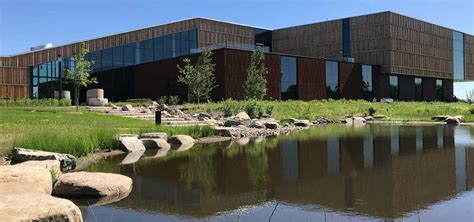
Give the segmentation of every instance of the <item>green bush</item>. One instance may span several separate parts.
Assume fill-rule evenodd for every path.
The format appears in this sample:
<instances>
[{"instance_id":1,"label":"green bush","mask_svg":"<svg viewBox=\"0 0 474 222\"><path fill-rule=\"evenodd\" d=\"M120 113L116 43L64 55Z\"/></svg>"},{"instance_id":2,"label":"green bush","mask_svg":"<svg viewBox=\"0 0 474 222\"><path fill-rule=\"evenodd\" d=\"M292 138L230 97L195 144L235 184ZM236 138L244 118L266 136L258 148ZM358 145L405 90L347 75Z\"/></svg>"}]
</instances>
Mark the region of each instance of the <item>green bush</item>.
<instances>
[{"instance_id":1,"label":"green bush","mask_svg":"<svg viewBox=\"0 0 474 222\"><path fill-rule=\"evenodd\" d=\"M470 108L470 114L474 114L474 107L472 108Z\"/></svg>"},{"instance_id":2,"label":"green bush","mask_svg":"<svg viewBox=\"0 0 474 222\"><path fill-rule=\"evenodd\" d=\"M222 102L222 106L221 110L226 118L227 117L234 115L238 112L238 108L237 101L230 99L229 99Z\"/></svg>"},{"instance_id":3,"label":"green bush","mask_svg":"<svg viewBox=\"0 0 474 222\"><path fill-rule=\"evenodd\" d=\"M177 96L170 96L168 100L168 105L177 105L179 102L179 97Z\"/></svg>"},{"instance_id":4,"label":"green bush","mask_svg":"<svg viewBox=\"0 0 474 222\"><path fill-rule=\"evenodd\" d=\"M0 100L0 107L50 107L67 106L71 106L71 99L64 99L60 100L56 99L46 98L44 99L24 99L12 100L6 99Z\"/></svg>"},{"instance_id":5,"label":"green bush","mask_svg":"<svg viewBox=\"0 0 474 222\"><path fill-rule=\"evenodd\" d=\"M376 109L372 107L369 107L368 110L368 114L369 116L373 116L376 112Z\"/></svg>"}]
</instances>

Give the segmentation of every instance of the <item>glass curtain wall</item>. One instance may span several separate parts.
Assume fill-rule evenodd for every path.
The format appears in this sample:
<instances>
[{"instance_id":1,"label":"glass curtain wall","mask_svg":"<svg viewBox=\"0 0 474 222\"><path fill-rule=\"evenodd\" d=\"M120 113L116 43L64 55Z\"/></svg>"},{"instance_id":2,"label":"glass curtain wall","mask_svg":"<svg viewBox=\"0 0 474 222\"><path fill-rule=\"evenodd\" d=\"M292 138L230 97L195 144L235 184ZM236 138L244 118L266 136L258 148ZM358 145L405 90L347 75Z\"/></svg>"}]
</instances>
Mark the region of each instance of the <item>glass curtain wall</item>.
<instances>
[{"instance_id":1,"label":"glass curtain wall","mask_svg":"<svg viewBox=\"0 0 474 222\"><path fill-rule=\"evenodd\" d=\"M391 75L389 78L390 93L390 97L395 100L398 100L399 98L399 89L398 80L398 76Z\"/></svg>"},{"instance_id":2,"label":"glass curtain wall","mask_svg":"<svg viewBox=\"0 0 474 222\"><path fill-rule=\"evenodd\" d=\"M465 78L464 53L464 37L463 33L453 31L453 76L455 80L464 80Z\"/></svg>"},{"instance_id":3,"label":"glass curtain wall","mask_svg":"<svg viewBox=\"0 0 474 222\"><path fill-rule=\"evenodd\" d=\"M436 82L436 95L437 95L436 97L438 101L442 101L443 99L443 81L439 79L437 79Z\"/></svg>"},{"instance_id":4,"label":"glass curtain wall","mask_svg":"<svg viewBox=\"0 0 474 222\"><path fill-rule=\"evenodd\" d=\"M326 61L326 90L327 98L338 99L339 97L339 85L338 66L338 62L330 61Z\"/></svg>"},{"instance_id":5,"label":"glass curtain wall","mask_svg":"<svg viewBox=\"0 0 474 222\"><path fill-rule=\"evenodd\" d=\"M295 57L281 56L281 99L284 100L294 99L298 99L297 76L297 58Z\"/></svg>"},{"instance_id":6,"label":"glass curtain wall","mask_svg":"<svg viewBox=\"0 0 474 222\"><path fill-rule=\"evenodd\" d=\"M191 54L197 47L197 29L190 30L181 32L145 40L128 44L105 49L88 53L84 58L94 62L91 68L91 73L103 71L134 65ZM58 61L53 61L35 66L31 68L31 98L52 98L54 90L58 90L59 85L54 83L58 81ZM67 68L72 68L74 64L72 57L63 58L63 70Z\"/></svg>"},{"instance_id":7,"label":"glass curtain wall","mask_svg":"<svg viewBox=\"0 0 474 222\"><path fill-rule=\"evenodd\" d=\"M422 82L422 78L416 78L414 79L415 85L415 100L419 101L423 100Z\"/></svg>"},{"instance_id":8,"label":"glass curtain wall","mask_svg":"<svg viewBox=\"0 0 474 222\"><path fill-rule=\"evenodd\" d=\"M373 98L373 91L372 72L372 66L370 65L362 65L362 95L364 99L368 100L372 100Z\"/></svg>"}]
</instances>

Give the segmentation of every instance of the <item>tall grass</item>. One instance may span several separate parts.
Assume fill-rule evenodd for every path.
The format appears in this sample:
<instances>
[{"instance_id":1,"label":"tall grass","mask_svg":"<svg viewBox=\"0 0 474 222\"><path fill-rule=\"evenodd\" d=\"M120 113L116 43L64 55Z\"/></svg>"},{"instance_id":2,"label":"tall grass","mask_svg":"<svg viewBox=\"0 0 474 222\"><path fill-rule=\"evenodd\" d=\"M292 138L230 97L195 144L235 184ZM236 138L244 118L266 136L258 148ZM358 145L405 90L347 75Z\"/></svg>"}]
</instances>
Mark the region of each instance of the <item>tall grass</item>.
<instances>
[{"instance_id":1,"label":"tall grass","mask_svg":"<svg viewBox=\"0 0 474 222\"><path fill-rule=\"evenodd\" d=\"M155 126L154 122L91 112L81 109L79 113L73 111L73 107L46 107L24 108L8 108L0 108L0 154L10 152L12 148L16 146L25 148L67 153L80 156L103 149L114 149L118 147L118 143L114 139L116 134L121 133L165 132L170 135L181 134L185 134L194 137L200 137L212 135L216 132L209 126L174 127L166 126Z\"/></svg>"},{"instance_id":2,"label":"tall grass","mask_svg":"<svg viewBox=\"0 0 474 222\"><path fill-rule=\"evenodd\" d=\"M4 99L0 99L0 107L48 107L67 106L71 106L71 99L60 99L62 100L55 99L51 99L47 98L49 99L22 99L14 100Z\"/></svg>"},{"instance_id":3,"label":"tall grass","mask_svg":"<svg viewBox=\"0 0 474 222\"><path fill-rule=\"evenodd\" d=\"M363 100L330 100L298 101L300 100L280 101L256 101L257 107L272 107L271 116L278 119L296 118L299 119L313 119L317 116L323 116L330 119L336 120L345 117L345 115L367 115L371 112L375 112L376 115L384 115L388 117L387 120L409 120L430 121L432 116L439 115L463 115L466 122L474 122L474 115L470 112L471 106L465 103L425 102L405 102L383 103L376 103ZM192 104L185 104L189 113L200 112L218 112L222 114L229 113L235 114L236 112L245 111L249 101L244 101L229 100L225 101L198 105Z\"/></svg>"}]
</instances>

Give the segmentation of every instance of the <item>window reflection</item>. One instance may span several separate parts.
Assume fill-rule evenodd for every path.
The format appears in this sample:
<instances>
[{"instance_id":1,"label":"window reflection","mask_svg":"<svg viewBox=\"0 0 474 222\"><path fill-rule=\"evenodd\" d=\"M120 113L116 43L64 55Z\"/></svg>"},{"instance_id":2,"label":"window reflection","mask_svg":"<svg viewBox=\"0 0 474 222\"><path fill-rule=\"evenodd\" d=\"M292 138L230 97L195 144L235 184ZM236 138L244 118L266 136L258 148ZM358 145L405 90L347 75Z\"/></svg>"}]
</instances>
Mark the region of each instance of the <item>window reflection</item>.
<instances>
[{"instance_id":1,"label":"window reflection","mask_svg":"<svg viewBox=\"0 0 474 222\"><path fill-rule=\"evenodd\" d=\"M414 79L415 83L415 100L420 101L423 99L422 84L422 78L416 78Z\"/></svg>"},{"instance_id":2,"label":"window reflection","mask_svg":"<svg viewBox=\"0 0 474 222\"><path fill-rule=\"evenodd\" d=\"M327 98L338 99L339 97L339 89L338 62L330 61L326 61L326 88Z\"/></svg>"},{"instance_id":3,"label":"window reflection","mask_svg":"<svg viewBox=\"0 0 474 222\"><path fill-rule=\"evenodd\" d=\"M283 100L294 99L298 99L297 76L297 58L295 57L281 56L281 99Z\"/></svg>"},{"instance_id":4,"label":"window reflection","mask_svg":"<svg viewBox=\"0 0 474 222\"><path fill-rule=\"evenodd\" d=\"M437 99L438 101L442 101L443 99L443 81L439 79L437 79L436 82L436 87Z\"/></svg>"},{"instance_id":5,"label":"window reflection","mask_svg":"<svg viewBox=\"0 0 474 222\"><path fill-rule=\"evenodd\" d=\"M398 80L398 76L394 76L392 74L389 78L390 92L390 97L395 100L398 100L399 98L399 91Z\"/></svg>"},{"instance_id":6,"label":"window reflection","mask_svg":"<svg viewBox=\"0 0 474 222\"><path fill-rule=\"evenodd\" d=\"M455 80L465 80L464 53L464 34L456 31L453 31L453 76Z\"/></svg>"},{"instance_id":7,"label":"window reflection","mask_svg":"<svg viewBox=\"0 0 474 222\"><path fill-rule=\"evenodd\" d=\"M370 65L363 65L362 68L362 88L363 98L367 100L369 100L373 99L373 93L372 84L373 86L372 79L372 66Z\"/></svg>"}]
</instances>

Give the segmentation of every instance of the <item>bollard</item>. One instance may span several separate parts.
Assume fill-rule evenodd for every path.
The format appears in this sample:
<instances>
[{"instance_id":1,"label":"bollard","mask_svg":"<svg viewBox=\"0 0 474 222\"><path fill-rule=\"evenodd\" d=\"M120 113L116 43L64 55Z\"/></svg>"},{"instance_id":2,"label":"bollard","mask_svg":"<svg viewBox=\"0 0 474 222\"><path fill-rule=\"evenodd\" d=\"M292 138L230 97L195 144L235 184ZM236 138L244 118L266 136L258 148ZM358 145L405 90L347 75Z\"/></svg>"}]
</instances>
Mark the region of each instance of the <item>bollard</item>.
<instances>
[{"instance_id":1,"label":"bollard","mask_svg":"<svg viewBox=\"0 0 474 222\"><path fill-rule=\"evenodd\" d=\"M160 125L161 123L161 111L155 111L155 125Z\"/></svg>"}]
</instances>

